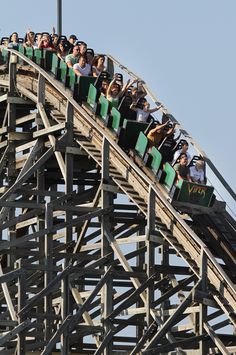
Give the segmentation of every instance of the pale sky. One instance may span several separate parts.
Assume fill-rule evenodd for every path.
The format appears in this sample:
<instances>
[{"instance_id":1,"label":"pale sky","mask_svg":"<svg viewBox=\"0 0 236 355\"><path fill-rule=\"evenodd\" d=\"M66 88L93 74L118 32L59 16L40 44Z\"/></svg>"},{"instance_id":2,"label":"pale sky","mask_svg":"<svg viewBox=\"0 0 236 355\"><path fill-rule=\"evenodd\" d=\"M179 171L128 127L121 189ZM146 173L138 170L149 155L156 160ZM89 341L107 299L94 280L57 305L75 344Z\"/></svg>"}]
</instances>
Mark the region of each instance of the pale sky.
<instances>
[{"instance_id":1,"label":"pale sky","mask_svg":"<svg viewBox=\"0 0 236 355\"><path fill-rule=\"evenodd\" d=\"M236 84L235 68L236 64L236 48L235 44L236 22L236 0L151 0L143 1L139 0L99 1L63 0L63 32L67 35L75 33L79 39L84 41L97 52L109 53L118 59L146 82L150 89L165 105L174 116L198 143L234 190L236 190L235 167L236 160L234 143L236 124L235 88ZM53 26L56 26L56 0L41 1L17 0L1 1L1 12L0 37L5 36L16 30L22 37L29 27L36 32L46 31L51 32ZM231 207L236 211L235 204L231 202Z\"/></svg>"}]
</instances>

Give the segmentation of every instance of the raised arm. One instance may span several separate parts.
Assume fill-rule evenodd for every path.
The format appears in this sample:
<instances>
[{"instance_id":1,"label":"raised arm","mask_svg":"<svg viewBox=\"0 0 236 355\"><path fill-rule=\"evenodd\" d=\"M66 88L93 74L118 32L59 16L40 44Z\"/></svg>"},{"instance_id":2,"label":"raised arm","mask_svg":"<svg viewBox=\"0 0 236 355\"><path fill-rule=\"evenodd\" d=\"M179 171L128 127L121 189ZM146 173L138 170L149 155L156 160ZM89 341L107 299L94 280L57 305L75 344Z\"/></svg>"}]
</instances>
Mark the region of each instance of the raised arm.
<instances>
[{"instance_id":1,"label":"raised arm","mask_svg":"<svg viewBox=\"0 0 236 355\"><path fill-rule=\"evenodd\" d=\"M137 111L137 108L135 103L134 102L130 105L130 109L134 111Z\"/></svg>"},{"instance_id":2,"label":"raised arm","mask_svg":"<svg viewBox=\"0 0 236 355\"><path fill-rule=\"evenodd\" d=\"M172 127L166 132L166 136L172 135L174 132L176 125L176 123L173 123Z\"/></svg>"},{"instance_id":3,"label":"raised arm","mask_svg":"<svg viewBox=\"0 0 236 355\"><path fill-rule=\"evenodd\" d=\"M154 134L163 128L168 124L169 124L169 120L163 124L159 125L156 126L156 127L149 131L149 134L152 135Z\"/></svg>"},{"instance_id":4,"label":"raised arm","mask_svg":"<svg viewBox=\"0 0 236 355\"><path fill-rule=\"evenodd\" d=\"M160 105L152 109L147 110L147 112L152 113L156 112L157 111L162 107L164 106L161 104Z\"/></svg>"},{"instance_id":5,"label":"raised arm","mask_svg":"<svg viewBox=\"0 0 236 355\"><path fill-rule=\"evenodd\" d=\"M139 96L139 98L145 97L147 94L146 90L142 84L142 81L141 83L141 87L142 91Z\"/></svg>"},{"instance_id":6,"label":"raised arm","mask_svg":"<svg viewBox=\"0 0 236 355\"><path fill-rule=\"evenodd\" d=\"M106 96L111 96L111 88L114 83L115 83L116 79L117 78L113 78L113 79L110 83L107 89L107 93Z\"/></svg>"},{"instance_id":7,"label":"raised arm","mask_svg":"<svg viewBox=\"0 0 236 355\"><path fill-rule=\"evenodd\" d=\"M43 48L43 38L41 38L38 44L38 48L41 49Z\"/></svg>"},{"instance_id":8,"label":"raised arm","mask_svg":"<svg viewBox=\"0 0 236 355\"><path fill-rule=\"evenodd\" d=\"M123 87L120 93L119 92L119 96L122 96L129 88L130 87L136 82L138 81L136 80L129 81L131 80L129 79L125 85Z\"/></svg>"}]
</instances>

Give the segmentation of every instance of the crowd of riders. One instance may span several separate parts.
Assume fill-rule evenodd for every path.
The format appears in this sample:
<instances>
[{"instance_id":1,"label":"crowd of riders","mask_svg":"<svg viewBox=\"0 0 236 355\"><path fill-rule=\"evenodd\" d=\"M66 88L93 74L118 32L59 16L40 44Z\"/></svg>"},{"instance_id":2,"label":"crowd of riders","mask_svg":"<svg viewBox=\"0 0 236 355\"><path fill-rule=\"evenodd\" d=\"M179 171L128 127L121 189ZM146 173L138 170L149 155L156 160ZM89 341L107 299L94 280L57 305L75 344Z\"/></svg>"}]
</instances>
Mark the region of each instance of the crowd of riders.
<instances>
[{"instance_id":1,"label":"crowd of riders","mask_svg":"<svg viewBox=\"0 0 236 355\"><path fill-rule=\"evenodd\" d=\"M176 171L177 179L184 179L193 182L202 184L206 183L205 170L205 164L203 159L194 160L188 151L189 146L186 140L180 139L181 135L176 132L177 127L171 118L172 116L166 113L162 104L159 104L152 108L145 96L147 95L142 81L134 80L129 80L124 83L122 74L116 73L111 79L106 64L106 56L103 54L95 54L93 48L88 48L87 43L78 39L76 35L72 34L67 38L66 36L58 36L53 28L52 35L46 32L40 33L36 33L31 30L26 31L24 38L20 38L17 32L12 33L9 37L3 37L1 40L1 47L5 47L17 49L20 44L26 48L41 49L52 51L63 61L67 64L68 68L72 68L75 74L79 76L86 76L101 77L101 81L100 94L105 96L109 102L111 108L114 107L119 109L122 104L122 110L125 110L125 117L136 120L138 122L144 122L148 123L148 128L146 131L148 142L148 148L150 151L154 145L162 154L162 163L170 163ZM158 119L152 114L159 110L163 113L161 119Z\"/></svg>"}]
</instances>

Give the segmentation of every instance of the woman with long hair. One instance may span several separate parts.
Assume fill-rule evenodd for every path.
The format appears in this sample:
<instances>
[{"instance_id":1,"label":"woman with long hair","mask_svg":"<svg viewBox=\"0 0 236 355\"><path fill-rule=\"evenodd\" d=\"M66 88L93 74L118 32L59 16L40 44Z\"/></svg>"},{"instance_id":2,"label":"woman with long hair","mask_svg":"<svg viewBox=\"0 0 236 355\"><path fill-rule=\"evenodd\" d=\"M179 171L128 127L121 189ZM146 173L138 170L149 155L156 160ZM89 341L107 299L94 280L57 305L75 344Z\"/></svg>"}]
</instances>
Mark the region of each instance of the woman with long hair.
<instances>
[{"instance_id":1,"label":"woman with long hair","mask_svg":"<svg viewBox=\"0 0 236 355\"><path fill-rule=\"evenodd\" d=\"M103 55L99 55L95 57L93 62L92 65L92 73L94 77L98 77L100 74L102 72L106 70L104 63L105 61L105 56Z\"/></svg>"}]
</instances>

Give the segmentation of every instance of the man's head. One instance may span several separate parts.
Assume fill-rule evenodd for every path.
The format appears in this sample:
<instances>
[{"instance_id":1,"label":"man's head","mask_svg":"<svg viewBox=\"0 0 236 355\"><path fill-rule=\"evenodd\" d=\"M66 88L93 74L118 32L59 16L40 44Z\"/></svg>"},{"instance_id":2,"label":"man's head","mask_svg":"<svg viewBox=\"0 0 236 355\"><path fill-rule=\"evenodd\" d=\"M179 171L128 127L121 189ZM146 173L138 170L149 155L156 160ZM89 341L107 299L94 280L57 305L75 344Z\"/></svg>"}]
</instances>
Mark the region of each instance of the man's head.
<instances>
[{"instance_id":1,"label":"man's head","mask_svg":"<svg viewBox=\"0 0 236 355\"><path fill-rule=\"evenodd\" d=\"M77 45L73 47L73 52L72 53L74 57L78 57L79 55L79 46Z\"/></svg>"},{"instance_id":2,"label":"man's head","mask_svg":"<svg viewBox=\"0 0 236 355\"><path fill-rule=\"evenodd\" d=\"M182 140L182 146L181 144L182 148L181 148L183 153L186 153L188 149L189 146L187 141L185 139L183 142Z\"/></svg>"},{"instance_id":3,"label":"man's head","mask_svg":"<svg viewBox=\"0 0 236 355\"><path fill-rule=\"evenodd\" d=\"M77 39L77 37L76 36L72 34L71 36L70 34L69 41L70 43L74 45L74 44Z\"/></svg>"},{"instance_id":4,"label":"man's head","mask_svg":"<svg viewBox=\"0 0 236 355\"><path fill-rule=\"evenodd\" d=\"M197 160L195 164L196 169L199 170L203 170L204 168L204 164L205 164L203 160L201 159L199 160Z\"/></svg>"},{"instance_id":5,"label":"man's head","mask_svg":"<svg viewBox=\"0 0 236 355\"><path fill-rule=\"evenodd\" d=\"M121 89L120 85L116 82L113 84L112 83L111 90L112 95L118 95Z\"/></svg>"},{"instance_id":6,"label":"man's head","mask_svg":"<svg viewBox=\"0 0 236 355\"><path fill-rule=\"evenodd\" d=\"M86 56L82 55L81 55L79 59L79 62L78 62L81 68L84 68L86 65Z\"/></svg>"},{"instance_id":7,"label":"man's head","mask_svg":"<svg viewBox=\"0 0 236 355\"><path fill-rule=\"evenodd\" d=\"M150 107L150 105L148 101L146 99L143 104L143 108L144 110L148 110Z\"/></svg>"},{"instance_id":8,"label":"man's head","mask_svg":"<svg viewBox=\"0 0 236 355\"><path fill-rule=\"evenodd\" d=\"M107 89L109 85L109 80L107 79L103 79L101 85L102 88L106 88Z\"/></svg>"},{"instance_id":9,"label":"man's head","mask_svg":"<svg viewBox=\"0 0 236 355\"><path fill-rule=\"evenodd\" d=\"M179 160L179 164L184 166L188 165L186 164L188 163L186 154L181 154Z\"/></svg>"}]
</instances>

